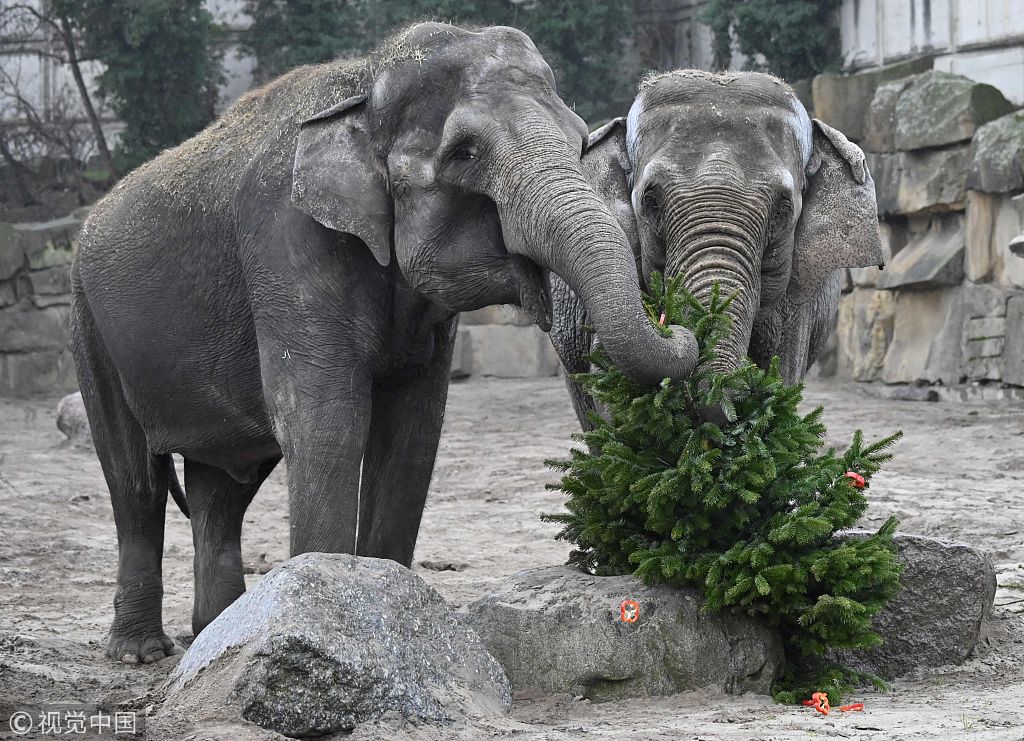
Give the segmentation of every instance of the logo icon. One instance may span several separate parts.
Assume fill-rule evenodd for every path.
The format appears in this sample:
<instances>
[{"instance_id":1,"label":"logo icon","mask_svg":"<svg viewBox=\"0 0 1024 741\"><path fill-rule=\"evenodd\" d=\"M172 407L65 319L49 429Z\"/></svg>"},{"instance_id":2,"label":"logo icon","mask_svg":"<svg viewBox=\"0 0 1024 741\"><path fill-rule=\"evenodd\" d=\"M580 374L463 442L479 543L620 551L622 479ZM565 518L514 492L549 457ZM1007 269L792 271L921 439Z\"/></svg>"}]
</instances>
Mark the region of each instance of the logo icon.
<instances>
[{"instance_id":1,"label":"logo icon","mask_svg":"<svg viewBox=\"0 0 1024 741\"><path fill-rule=\"evenodd\" d=\"M634 623L638 621L640 612L640 605L636 600L630 599L622 601L620 605L620 613L621 621L625 623Z\"/></svg>"}]
</instances>

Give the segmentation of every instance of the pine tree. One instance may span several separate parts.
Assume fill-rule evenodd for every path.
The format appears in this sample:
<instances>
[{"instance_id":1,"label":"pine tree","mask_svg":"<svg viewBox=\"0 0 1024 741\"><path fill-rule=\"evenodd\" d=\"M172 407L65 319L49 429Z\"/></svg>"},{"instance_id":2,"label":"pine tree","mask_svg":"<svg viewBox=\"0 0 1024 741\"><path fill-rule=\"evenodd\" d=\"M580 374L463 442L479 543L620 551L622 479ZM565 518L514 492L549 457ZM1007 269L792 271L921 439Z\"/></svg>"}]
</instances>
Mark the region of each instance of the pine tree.
<instances>
[{"instance_id":1,"label":"pine tree","mask_svg":"<svg viewBox=\"0 0 1024 741\"><path fill-rule=\"evenodd\" d=\"M716 345L729 332L728 299L713 290L707 308L682 289L678 279L666 283L656 274L644 302L650 318L663 334L672 323L692 329L699 345L698 369L690 378L650 388L632 382L599 348L591 358L595 371L577 377L608 412L608 420L594 416L595 430L576 436L585 446L572 450L569 459L548 462L564 475L554 488L568 494L567 513L544 516L564 526L558 536L575 544L569 562L591 573L606 575L633 573L647 583L662 582L701 589L708 611L739 610L777 627L784 638L789 672L775 688L777 700L793 702L817 690L829 691L833 701L863 676L825 660L827 649L864 649L881 643L870 622L897 589L900 570L892 538L897 522L891 518L874 534L862 540L835 541L834 532L854 526L868 506L862 487L891 455L887 451L901 433L867 445L859 429L844 454L823 450L822 407L801 416L802 385L786 386L774 361L766 371L747 361L725 374L710 369ZM726 420L722 425L708 420L709 408L720 408Z\"/></svg>"}]
</instances>

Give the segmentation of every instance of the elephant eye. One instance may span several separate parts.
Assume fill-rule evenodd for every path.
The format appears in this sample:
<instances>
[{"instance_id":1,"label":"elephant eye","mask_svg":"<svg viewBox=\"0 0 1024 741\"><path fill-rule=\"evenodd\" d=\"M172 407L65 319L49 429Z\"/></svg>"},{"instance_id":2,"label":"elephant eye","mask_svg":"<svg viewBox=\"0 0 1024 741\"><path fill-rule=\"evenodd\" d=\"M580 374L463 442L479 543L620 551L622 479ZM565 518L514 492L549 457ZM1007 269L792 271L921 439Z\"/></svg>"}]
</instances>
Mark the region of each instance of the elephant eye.
<instances>
[{"instance_id":1,"label":"elephant eye","mask_svg":"<svg viewBox=\"0 0 1024 741\"><path fill-rule=\"evenodd\" d=\"M479 154L477 148L471 144L465 143L454 148L451 155L453 159L466 160L473 160L478 159Z\"/></svg>"},{"instance_id":2,"label":"elephant eye","mask_svg":"<svg viewBox=\"0 0 1024 741\"><path fill-rule=\"evenodd\" d=\"M642 206L645 216L655 226L661 225L662 211L656 186L651 186L645 190L642 200Z\"/></svg>"}]
</instances>

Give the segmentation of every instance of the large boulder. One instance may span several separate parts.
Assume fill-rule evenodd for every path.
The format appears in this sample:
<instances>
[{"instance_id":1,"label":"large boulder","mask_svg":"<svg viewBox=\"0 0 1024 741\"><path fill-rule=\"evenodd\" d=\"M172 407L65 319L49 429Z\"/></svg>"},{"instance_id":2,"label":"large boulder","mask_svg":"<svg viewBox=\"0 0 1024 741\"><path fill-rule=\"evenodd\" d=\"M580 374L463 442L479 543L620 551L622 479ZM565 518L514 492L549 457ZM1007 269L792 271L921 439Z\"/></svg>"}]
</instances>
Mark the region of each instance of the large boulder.
<instances>
[{"instance_id":1,"label":"large boulder","mask_svg":"<svg viewBox=\"0 0 1024 741\"><path fill-rule=\"evenodd\" d=\"M894 144L896 149L903 151L942 146L970 140L978 127L1012 111L1014 107L996 87L976 82L966 77L936 70L931 70L920 75L900 94L895 107L896 126Z\"/></svg>"},{"instance_id":2,"label":"large boulder","mask_svg":"<svg viewBox=\"0 0 1024 741\"><path fill-rule=\"evenodd\" d=\"M1001 117L980 127L972 140L967 184L969 188L989 192L1008 192L1024 190L1024 113L1019 111Z\"/></svg>"},{"instance_id":3,"label":"large boulder","mask_svg":"<svg viewBox=\"0 0 1024 741\"><path fill-rule=\"evenodd\" d=\"M815 76L812 82L813 108L816 117L841 131L850 139L859 142L866 136L865 118L879 85L932 69L933 61L931 57L926 56L903 62L853 74L834 74L828 73Z\"/></svg>"},{"instance_id":4,"label":"large boulder","mask_svg":"<svg viewBox=\"0 0 1024 741\"><path fill-rule=\"evenodd\" d=\"M73 446L80 447L91 447L93 443L91 430L81 393L76 392L61 399L58 405L56 425L65 435Z\"/></svg>"},{"instance_id":5,"label":"large boulder","mask_svg":"<svg viewBox=\"0 0 1024 741\"><path fill-rule=\"evenodd\" d=\"M896 106L900 97L907 87L916 79L914 75L880 85L874 93L864 119L864 139L861 144L864 150L874 152L890 152L895 150L896 115Z\"/></svg>"},{"instance_id":6,"label":"large boulder","mask_svg":"<svg viewBox=\"0 0 1024 741\"><path fill-rule=\"evenodd\" d=\"M854 668L892 678L917 670L962 663L969 658L982 637L994 601L996 580L993 564L986 554L964 543L945 541L919 535L897 534L895 540L903 570L900 579L900 591L873 620L873 627L885 640L881 646L866 651L844 652L840 654L843 661ZM852 530L837 536L841 538L865 538L871 533L865 530Z\"/></svg>"},{"instance_id":7,"label":"large boulder","mask_svg":"<svg viewBox=\"0 0 1024 741\"><path fill-rule=\"evenodd\" d=\"M387 716L446 725L504 713L511 704L510 686L500 666L438 593L404 567L390 560L315 553L297 556L278 567L223 612L196 639L167 680L166 699L156 720L163 737L183 737L193 718L243 719L293 738L351 731L359 724Z\"/></svg>"},{"instance_id":8,"label":"large boulder","mask_svg":"<svg viewBox=\"0 0 1024 741\"><path fill-rule=\"evenodd\" d=\"M875 181L877 207L879 215L914 214L932 211L963 210L966 197L966 173L970 149L965 145L946 148L911 152L881 153L868 153L867 157L869 168Z\"/></svg>"},{"instance_id":9,"label":"large boulder","mask_svg":"<svg viewBox=\"0 0 1024 741\"><path fill-rule=\"evenodd\" d=\"M780 636L751 618L724 613L713 615L702 610L702 599L697 591L668 586L647 586L632 576L594 577L569 566L553 566L518 572L501 589L467 606L469 619L491 653L500 661L515 690L532 689L583 696L595 702L668 694L700 688L713 688L732 693L753 692L766 693L784 659ZM636 622L622 621L622 601L633 600L640 604Z\"/></svg>"}]
</instances>

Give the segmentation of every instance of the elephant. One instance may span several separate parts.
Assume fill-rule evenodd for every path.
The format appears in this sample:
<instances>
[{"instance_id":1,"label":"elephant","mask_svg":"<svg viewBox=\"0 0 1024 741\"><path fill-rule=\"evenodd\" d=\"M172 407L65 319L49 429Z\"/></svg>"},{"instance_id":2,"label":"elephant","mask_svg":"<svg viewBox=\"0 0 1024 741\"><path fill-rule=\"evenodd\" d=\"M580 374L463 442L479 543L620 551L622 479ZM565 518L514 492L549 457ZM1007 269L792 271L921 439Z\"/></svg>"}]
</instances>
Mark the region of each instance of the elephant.
<instances>
[{"instance_id":1,"label":"elephant","mask_svg":"<svg viewBox=\"0 0 1024 741\"><path fill-rule=\"evenodd\" d=\"M641 281L658 271L670 277L682 275L685 288L705 303L715 282L726 295L737 294L728 310L732 334L718 346L714 370L733 370L746 355L764 369L778 355L781 374L791 384L802 379L834 328L841 288L841 267L885 266L878 233L874 184L862 151L837 130L809 116L791 86L766 73L680 70L646 77L626 117L614 119L591 134L583 162L586 177L605 200L630 242ZM593 428L588 415L598 407L571 376L588 370L594 328L603 345L604 336L570 286L551 275L554 312L551 340L567 371L567 385L583 429ZM721 420L720 410L706 410L710 418Z\"/></svg>"},{"instance_id":2,"label":"elephant","mask_svg":"<svg viewBox=\"0 0 1024 741\"><path fill-rule=\"evenodd\" d=\"M197 635L245 590L239 540L246 507L282 457L287 465L290 552L341 552L411 562L439 440L458 313L494 304L517 304L545 331L552 320L546 271L558 273L581 297L611 352L642 383L691 373L697 353L692 334L663 340L646 322L626 237L580 169L588 128L556 94L551 70L526 34L511 28L466 29L442 23L420 23L395 33L367 57L299 68L241 98L207 129L128 174L96 206L83 228L73 266L72 343L82 393L111 498L118 537L119 561L107 655L129 663L151 663L176 650L163 630L161 560L168 491L191 520L195 551L192 626ZM172 453L184 457L184 490L177 479Z\"/></svg>"}]
</instances>

